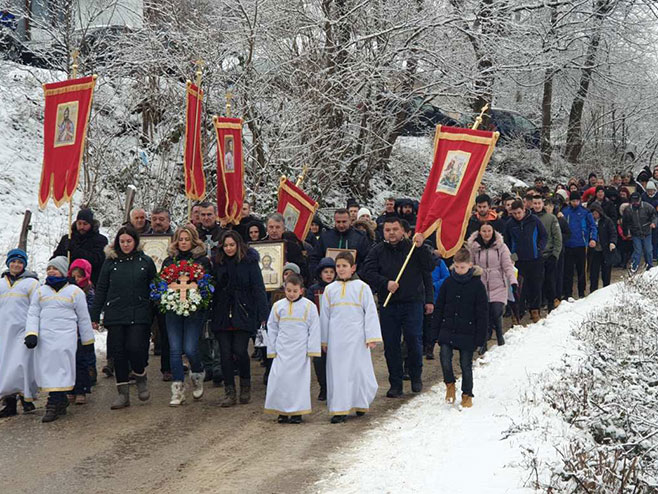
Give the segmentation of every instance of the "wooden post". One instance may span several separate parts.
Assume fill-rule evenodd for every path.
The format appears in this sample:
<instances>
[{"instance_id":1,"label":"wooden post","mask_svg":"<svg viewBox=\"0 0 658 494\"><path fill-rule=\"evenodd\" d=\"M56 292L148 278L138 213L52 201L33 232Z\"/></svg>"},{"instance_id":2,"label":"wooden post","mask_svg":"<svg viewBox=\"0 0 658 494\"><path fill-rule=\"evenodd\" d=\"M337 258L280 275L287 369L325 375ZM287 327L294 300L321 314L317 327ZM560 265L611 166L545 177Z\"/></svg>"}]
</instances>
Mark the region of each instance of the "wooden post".
<instances>
[{"instance_id":1,"label":"wooden post","mask_svg":"<svg viewBox=\"0 0 658 494\"><path fill-rule=\"evenodd\" d=\"M32 214L30 210L26 210L24 214L24 218L21 229L19 237L19 241L18 246L21 250L27 251L27 239L28 233L31 228L30 223Z\"/></svg>"},{"instance_id":2,"label":"wooden post","mask_svg":"<svg viewBox=\"0 0 658 494\"><path fill-rule=\"evenodd\" d=\"M127 187L126 195L124 215L124 223L128 223L130 220L130 214L134 203L135 193L136 195L136 190L135 186L131 184Z\"/></svg>"}]
</instances>

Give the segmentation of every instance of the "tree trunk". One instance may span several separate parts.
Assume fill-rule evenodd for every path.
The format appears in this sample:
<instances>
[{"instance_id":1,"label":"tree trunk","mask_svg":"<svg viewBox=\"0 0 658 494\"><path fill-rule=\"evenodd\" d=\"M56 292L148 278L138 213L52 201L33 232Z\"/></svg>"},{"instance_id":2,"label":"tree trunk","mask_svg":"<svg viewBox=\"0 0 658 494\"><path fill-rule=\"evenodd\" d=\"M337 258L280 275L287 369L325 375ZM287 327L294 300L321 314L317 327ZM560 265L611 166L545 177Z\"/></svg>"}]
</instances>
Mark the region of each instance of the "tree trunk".
<instances>
[{"instance_id":1,"label":"tree trunk","mask_svg":"<svg viewBox=\"0 0 658 494\"><path fill-rule=\"evenodd\" d=\"M582 134L582 118L585 102L587 98L589 89L601 39L601 33L605 16L612 10L612 0L596 0L595 24L594 31L588 46L584 65L581 71L579 87L571 106L567 131L567 137L565 153L565 157L569 162L576 163L578 160L583 147Z\"/></svg>"}]
</instances>

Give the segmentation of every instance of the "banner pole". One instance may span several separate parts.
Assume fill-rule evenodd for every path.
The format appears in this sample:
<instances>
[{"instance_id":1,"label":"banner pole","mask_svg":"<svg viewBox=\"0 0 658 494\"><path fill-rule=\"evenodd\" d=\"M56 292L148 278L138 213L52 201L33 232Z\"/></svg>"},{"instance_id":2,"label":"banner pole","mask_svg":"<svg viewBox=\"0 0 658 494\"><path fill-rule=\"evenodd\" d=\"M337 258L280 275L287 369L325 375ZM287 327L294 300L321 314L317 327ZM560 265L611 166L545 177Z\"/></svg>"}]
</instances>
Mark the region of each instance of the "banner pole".
<instances>
[{"instance_id":1,"label":"banner pole","mask_svg":"<svg viewBox=\"0 0 658 494\"><path fill-rule=\"evenodd\" d=\"M395 280L395 283L399 283L399 281L413 253L416 246L415 242L412 241L412 245L403 265L402 266L399 273ZM477 130L481 124L483 119L483 116L489 107L488 102L481 110L472 127L472 130ZM390 291L383 305L384 309L387 306L393 294Z\"/></svg>"},{"instance_id":2,"label":"banner pole","mask_svg":"<svg viewBox=\"0 0 658 494\"><path fill-rule=\"evenodd\" d=\"M69 203L68 222L69 232L68 237L69 243L67 251L67 257L69 264L71 261L71 255L70 248L72 240L73 226L72 220L73 214L73 193L68 201ZM77 78L78 68L78 60L79 52L78 50L74 50L71 55L72 56L71 77L73 79Z\"/></svg>"},{"instance_id":3,"label":"banner pole","mask_svg":"<svg viewBox=\"0 0 658 494\"><path fill-rule=\"evenodd\" d=\"M230 119L232 115L231 112L232 108L231 103L232 97L232 93L230 90L226 92L226 116Z\"/></svg>"},{"instance_id":4,"label":"banner pole","mask_svg":"<svg viewBox=\"0 0 658 494\"><path fill-rule=\"evenodd\" d=\"M77 76L78 68L78 64L79 50L74 50L71 55L73 60L72 67L72 72L71 70L72 77L70 78L75 79Z\"/></svg>"},{"instance_id":5,"label":"banner pole","mask_svg":"<svg viewBox=\"0 0 658 494\"><path fill-rule=\"evenodd\" d=\"M191 216L192 212L192 203L191 199L188 198L187 205L187 211L188 221L191 222L192 218Z\"/></svg>"},{"instance_id":6,"label":"banner pole","mask_svg":"<svg viewBox=\"0 0 658 494\"><path fill-rule=\"evenodd\" d=\"M301 174L299 175L297 180L295 184L298 187L300 187L303 182L304 179L308 169L308 165L306 164L304 164Z\"/></svg>"}]
</instances>

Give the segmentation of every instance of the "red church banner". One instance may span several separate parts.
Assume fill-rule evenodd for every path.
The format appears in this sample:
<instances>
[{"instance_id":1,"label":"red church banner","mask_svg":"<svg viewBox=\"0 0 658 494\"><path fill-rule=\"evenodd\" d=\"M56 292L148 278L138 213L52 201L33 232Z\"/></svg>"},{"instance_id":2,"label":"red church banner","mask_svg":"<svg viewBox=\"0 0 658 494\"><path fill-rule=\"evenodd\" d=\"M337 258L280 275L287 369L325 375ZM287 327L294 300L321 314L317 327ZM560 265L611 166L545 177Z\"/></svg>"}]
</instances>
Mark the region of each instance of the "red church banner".
<instances>
[{"instance_id":1,"label":"red church banner","mask_svg":"<svg viewBox=\"0 0 658 494\"><path fill-rule=\"evenodd\" d=\"M443 257L450 257L461 247L477 192L487 165L494 150L499 134L494 132L448 127L438 125L435 138L433 165L418 209L416 232L422 233L426 239L435 231L438 249Z\"/></svg>"},{"instance_id":2,"label":"red church banner","mask_svg":"<svg viewBox=\"0 0 658 494\"><path fill-rule=\"evenodd\" d=\"M240 216L244 198L244 177L242 135L242 120L238 118L214 117L214 124L218 143L217 154L217 191L218 213L220 221L226 224L230 223L239 224Z\"/></svg>"},{"instance_id":3,"label":"red church banner","mask_svg":"<svg viewBox=\"0 0 658 494\"><path fill-rule=\"evenodd\" d=\"M92 76L43 85L45 101L44 122L44 155L38 201L41 209L45 208L50 196L58 207L72 198L78 183L79 171L82 160L96 76Z\"/></svg>"},{"instance_id":4,"label":"red church banner","mask_svg":"<svg viewBox=\"0 0 658 494\"><path fill-rule=\"evenodd\" d=\"M206 194L206 183L203 168L203 162L201 144L202 114L202 109L203 91L194 84L188 81L186 95L186 126L184 156L185 187L186 195L190 200L202 200Z\"/></svg>"},{"instance_id":5,"label":"red church banner","mask_svg":"<svg viewBox=\"0 0 658 494\"><path fill-rule=\"evenodd\" d=\"M307 234L319 205L298 187L285 177L281 177L278 193L278 204L277 211L283 215L285 221L286 229L295 233L298 239L305 241Z\"/></svg>"}]
</instances>

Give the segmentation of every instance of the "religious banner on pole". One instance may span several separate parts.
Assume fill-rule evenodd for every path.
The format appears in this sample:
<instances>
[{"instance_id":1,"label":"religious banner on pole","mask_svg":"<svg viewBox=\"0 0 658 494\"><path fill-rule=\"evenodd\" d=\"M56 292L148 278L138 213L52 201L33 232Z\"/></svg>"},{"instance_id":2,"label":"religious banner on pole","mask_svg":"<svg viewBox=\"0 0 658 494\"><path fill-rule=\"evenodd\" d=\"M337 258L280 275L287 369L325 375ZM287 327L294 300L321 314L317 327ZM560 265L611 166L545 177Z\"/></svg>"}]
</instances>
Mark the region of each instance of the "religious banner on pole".
<instances>
[{"instance_id":1,"label":"religious banner on pole","mask_svg":"<svg viewBox=\"0 0 658 494\"><path fill-rule=\"evenodd\" d=\"M57 207L70 200L74 193L78 183L79 171L82 160L96 76L73 79L44 85L45 102L44 121L44 154L38 200L40 208L44 208L51 197Z\"/></svg>"},{"instance_id":2,"label":"religious banner on pole","mask_svg":"<svg viewBox=\"0 0 658 494\"><path fill-rule=\"evenodd\" d=\"M436 241L438 250L443 257L451 257L462 245L473 205L486 167L494 150L499 134L494 132L448 127L438 125L435 136L433 165L420 203L417 217L416 232L422 233L426 239L436 230Z\"/></svg>"},{"instance_id":3,"label":"religious banner on pole","mask_svg":"<svg viewBox=\"0 0 658 494\"><path fill-rule=\"evenodd\" d=\"M186 95L186 129L185 134L184 157L185 189L188 199L193 200L202 200L206 194L206 183L203 168L203 162L201 145L202 111L203 90L198 86L188 80Z\"/></svg>"},{"instance_id":4,"label":"religious banner on pole","mask_svg":"<svg viewBox=\"0 0 658 494\"><path fill-rule=\"evenodd\" d=\"M227 224L231 223L238 224L240 220L240 216L244 198L244 178L242 132L242 120L238 118L219 117L215 116L214 123L218 145L217 150L217 193L218 213L220 221Z\"/></svg>"},{"instance_id":5,"label":"religious banner on pole","mask_svg":"<svg viewBox=\"0 0 658 494\"><path fill-rule=\"evenodd\" d=\"M283 176L281 177L278 192L278 204L277 211L283 215L285 222L286 229L293 232L301 242L305 240L315 214L319 206L319 204L302 191L299 187Z\"/></svg>"}]
</instances>

